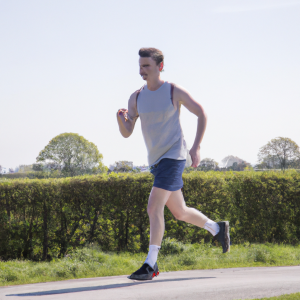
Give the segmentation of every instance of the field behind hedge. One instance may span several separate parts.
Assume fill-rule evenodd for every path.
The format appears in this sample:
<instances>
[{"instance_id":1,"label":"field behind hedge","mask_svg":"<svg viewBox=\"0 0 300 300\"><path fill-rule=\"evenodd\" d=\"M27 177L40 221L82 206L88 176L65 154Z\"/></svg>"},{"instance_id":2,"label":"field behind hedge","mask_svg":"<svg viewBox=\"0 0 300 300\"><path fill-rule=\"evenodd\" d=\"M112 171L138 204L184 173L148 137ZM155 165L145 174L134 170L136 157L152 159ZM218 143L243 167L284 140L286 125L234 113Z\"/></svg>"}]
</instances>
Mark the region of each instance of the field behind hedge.
<instances>
[{"instance_id":1,"label":"field behind hedge","mask_svg":"<svg viewBox=\"0 0 300 300\"><path fill-rule=\"evenodd\" d=\"M149 173L135 174L113 174L107 175L87 176L57 179L22 179L8 180L0 182L0 257L4 260L18 258L45 260L63 256L73 249L92 243L97 243L103 251L127 251L134 252L147 251L149 238L149 222L147 214L147 203L154 177ZM183 174L184 186L183 192L187 205L198 209L214 220L229 220L231 227L231 238L233 243L250 242L262 243L269 242L275 243L296 244L300 243L300 174L294 171L278 172L258 172L247 171L243 172L194 172ZM211 242L211 235L204 230L174 219L166 207L165 214L166 226L165 237L174 238L184 243Z\"/></svg>"}]
</instances>

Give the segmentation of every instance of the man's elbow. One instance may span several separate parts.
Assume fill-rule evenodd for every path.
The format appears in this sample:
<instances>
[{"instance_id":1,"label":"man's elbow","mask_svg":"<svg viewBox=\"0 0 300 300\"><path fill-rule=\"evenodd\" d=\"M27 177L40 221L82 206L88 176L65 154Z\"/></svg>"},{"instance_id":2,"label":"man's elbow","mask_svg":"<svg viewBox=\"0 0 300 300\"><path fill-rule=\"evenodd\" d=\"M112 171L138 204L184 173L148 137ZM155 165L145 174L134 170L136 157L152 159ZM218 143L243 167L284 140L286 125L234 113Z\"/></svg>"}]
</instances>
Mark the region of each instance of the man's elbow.
<instances>
[{"instance_id":1,"label":"man's elbow","mask_svg":"<svg viewBox=\"0 0 300 300\"><path fill-rule=\"evenodd\" d=\"M126 138L130 137L131 133L123 135L124 138Z\"/></svg>"},{"instance_id":2,"label":"man's elbow","mask_svg":"<svg viewBox=\"0 0 300 300\"><path fill-rule=\"evenodd\" d=\"M198 113L197 116L198 114L198 118L206 121L207 119L207 115L205 111L201 109Z\"/></svg>"},{"instance_id":3,"label":"man's elbow","mask_svg":"<svg viewBox=\"0 0 300 300\"><path fill-rule=\"evenodd\" d=\"M132 134L132 130L131 132L127 130L122 131L120 130L121 135L125 138L131 137L129 136Z\"/></svg>"}]
</instances>

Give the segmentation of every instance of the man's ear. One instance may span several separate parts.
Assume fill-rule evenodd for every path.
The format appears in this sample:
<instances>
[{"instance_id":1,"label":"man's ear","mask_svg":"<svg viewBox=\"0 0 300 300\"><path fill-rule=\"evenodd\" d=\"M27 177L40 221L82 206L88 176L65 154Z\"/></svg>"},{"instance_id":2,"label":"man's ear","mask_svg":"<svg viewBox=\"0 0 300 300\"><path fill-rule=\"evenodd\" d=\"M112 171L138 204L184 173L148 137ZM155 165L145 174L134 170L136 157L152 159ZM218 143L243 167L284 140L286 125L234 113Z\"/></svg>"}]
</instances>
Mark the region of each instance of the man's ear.
<instances>
[{"instance_id":1,"label":"man's ear","mask_svg":"<svg viewBox=\"0 0 300 300\"><path fill-rule=\"evenodd\" d=\"M163 69L163 62L160 63L159 71L161 72Z\"/></svg>"}]
</instances>

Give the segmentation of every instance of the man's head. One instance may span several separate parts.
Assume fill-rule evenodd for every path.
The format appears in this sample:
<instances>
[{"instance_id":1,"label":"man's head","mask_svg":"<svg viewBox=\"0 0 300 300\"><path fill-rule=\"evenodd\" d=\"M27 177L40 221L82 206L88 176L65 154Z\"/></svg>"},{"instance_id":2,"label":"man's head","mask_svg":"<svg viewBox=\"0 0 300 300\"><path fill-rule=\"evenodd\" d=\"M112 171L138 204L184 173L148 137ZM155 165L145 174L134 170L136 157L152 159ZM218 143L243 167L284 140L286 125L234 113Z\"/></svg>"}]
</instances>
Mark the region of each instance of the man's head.
<instances>
[{"instance_id":1,"label":"man's head","mask_svg":"<svg viewBox=\"0 0 300 300\"><path fill-rule=\"evenodd\" d=\"M163 53L159 50L155 48L142 48L139 51L140 60L139 58L140 71L140 74L144 80L147 80L151 78L159 77L161 72L163 71L164 63L164 58Z\"/></svg>"}]
</instances>

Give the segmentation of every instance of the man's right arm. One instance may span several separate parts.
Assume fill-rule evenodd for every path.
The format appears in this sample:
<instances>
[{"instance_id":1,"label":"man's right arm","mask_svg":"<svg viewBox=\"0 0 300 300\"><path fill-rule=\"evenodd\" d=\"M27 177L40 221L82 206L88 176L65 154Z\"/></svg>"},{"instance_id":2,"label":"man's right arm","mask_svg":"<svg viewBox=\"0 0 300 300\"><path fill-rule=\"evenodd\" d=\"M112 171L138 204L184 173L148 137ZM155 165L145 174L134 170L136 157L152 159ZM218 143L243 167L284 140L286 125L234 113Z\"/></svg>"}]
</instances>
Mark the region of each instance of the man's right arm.
<instances>
[{"instance_id":1,"label":"man's right arm","mask_svg":"<svg viewBox=\"0 0 300 300\"><path fill-rule=\"evenodd\" d=\"M128 103L128 108L127 119L126 121L123 113L117 113L117 119L119 127L120 133L121 133L123 137L127 138L132 134L135 124L136 121L138 117L137 107L136 102L137 92L134 92L130 97Z\"/></svg>"}]
</instances>

